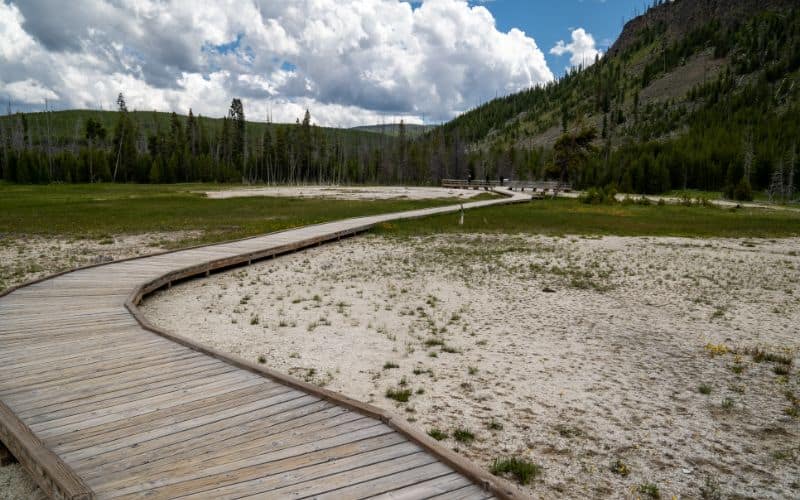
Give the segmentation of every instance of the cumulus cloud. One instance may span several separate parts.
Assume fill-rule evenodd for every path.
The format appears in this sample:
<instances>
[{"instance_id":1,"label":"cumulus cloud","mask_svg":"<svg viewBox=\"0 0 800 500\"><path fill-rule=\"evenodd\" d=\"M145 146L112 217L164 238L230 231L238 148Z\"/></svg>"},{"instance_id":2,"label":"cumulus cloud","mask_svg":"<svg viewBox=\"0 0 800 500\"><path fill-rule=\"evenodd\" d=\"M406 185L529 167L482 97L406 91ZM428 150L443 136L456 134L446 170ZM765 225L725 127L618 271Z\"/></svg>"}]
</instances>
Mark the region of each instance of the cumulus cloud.
<instances>
[{"instance_id":1,"label":"cumulus cloud","mask_svg":"<svg viewBox=\"0 0 800 500\"><path fill-rule=\"evenodd\" d=\"M559 56L570 54L570 64L574 67L582 66L587 67L593 64L596 57L601 57L603 54L596 46L595 38L581 27L572 31L571 35L572 41L568 44L561 40L550 50L550 53Z\"/></svg>"},{"instance_id":2,"label":"cumulus cloud","mask_svg":"<svg viewBox=\"0 0 800 500\"><path fill-rule=\"evenodd\" d=\"M399 0L251 0L238 1L72 0L67 9L60 0L0 1L0 71L0 92L20 101L32 103L45 98L58 100L59 107L111 107L118 92L125 93L130 108L185 111L192 107L196 113L218 116L224 113L232 97L242 97L249 118L264 119L270 110L276 121L293 121L309 107L317 124L347 126L403 116L412 123L424 115L433 120L445 120L497 94L506 94L554 79L535 40L518 29L499 31L489 10L462 0L427 0L418 5Z\"/></svg>"}]
</instances>

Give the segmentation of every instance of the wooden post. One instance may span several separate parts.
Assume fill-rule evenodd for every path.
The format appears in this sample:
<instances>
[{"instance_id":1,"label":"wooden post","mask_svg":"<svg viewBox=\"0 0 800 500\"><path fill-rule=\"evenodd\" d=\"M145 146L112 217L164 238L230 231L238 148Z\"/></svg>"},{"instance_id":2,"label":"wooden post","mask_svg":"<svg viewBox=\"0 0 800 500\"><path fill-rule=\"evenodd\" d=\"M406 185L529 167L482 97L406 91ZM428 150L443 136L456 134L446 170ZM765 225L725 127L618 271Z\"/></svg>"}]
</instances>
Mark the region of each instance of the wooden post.
<instances>
[{"instance_id":1,"label":"wooden post","mask_svg":"<svg viewBox=\"0 0 800 500\"><path fill-rule=\"evenodd\" d=\"M17 461L16 459L10 452L2 442L0 442L0 466L6 466L13 463Z\"/></svg>"}]
</instances>

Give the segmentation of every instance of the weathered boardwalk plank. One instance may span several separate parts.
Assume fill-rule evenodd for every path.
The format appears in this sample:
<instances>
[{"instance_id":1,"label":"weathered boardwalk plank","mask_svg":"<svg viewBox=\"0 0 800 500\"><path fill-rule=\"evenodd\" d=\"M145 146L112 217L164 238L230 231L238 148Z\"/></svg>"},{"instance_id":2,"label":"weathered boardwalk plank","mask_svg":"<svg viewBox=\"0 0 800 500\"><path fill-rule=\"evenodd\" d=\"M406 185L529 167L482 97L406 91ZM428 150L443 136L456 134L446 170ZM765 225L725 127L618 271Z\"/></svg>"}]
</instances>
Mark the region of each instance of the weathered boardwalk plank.
<instances>
[{"instance_id":1,"label":"weathered boardwalk plank","mask_svg":"<svg viewBox=\"0 0 800 500\"><path fill-rule=\"evenodd\" d=\"M0 296L0 439L28 470L45 492L55 498L203 498L282 497L358 498L379 495L383 498L459 498L522 497L521 491L481 470L388 413L152 327L135 308L145 295L172 282L282 254L362 232L382 222L459 211L458 205L337 221L237 241L89 267L29 284ZM529 199L513 193L508 198L463 204L466 209Z\"/></svg>"}]
</instances>

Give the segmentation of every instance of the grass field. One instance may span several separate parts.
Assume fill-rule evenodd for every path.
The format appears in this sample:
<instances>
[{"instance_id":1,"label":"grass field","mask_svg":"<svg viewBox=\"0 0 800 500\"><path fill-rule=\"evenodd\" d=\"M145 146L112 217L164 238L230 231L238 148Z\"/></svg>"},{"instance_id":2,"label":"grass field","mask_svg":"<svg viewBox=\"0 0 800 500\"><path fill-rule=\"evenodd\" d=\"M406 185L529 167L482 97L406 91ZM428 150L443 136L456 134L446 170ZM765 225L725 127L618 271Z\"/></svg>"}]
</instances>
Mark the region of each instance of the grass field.
<instances>
[{"instance_id":1,"label":"grass field","mask_svg":"<svg viewBox=\"0 0 800 500\"><path fill-rule=\"evenodd\" d=\"M232 186L192 184L176 185L155 185L113 184L31 186L0 184L0 234L54 235L94 239L113 235L165 231L201 230L206 234L198 239L175 242L176 246L234 239L304 225L351 217L450 204L453 200L431 200L353 201L256 197L213 200L205 198L200 192ZM386 234L402 235L450 232L477 232L646 236L731 237L783 237L800 235L800 211L753 209L728 209L693 206L584 205L574 200L558 199L511 206L492 207L466 213L464 226L458 225L458 215L450 215L386 224L376 231Z\"/></svg>"},{"instance_id":2,"label":"grass field","mask_svg":"<svg viewBox=\"0 0 800 500\"><path fill-rule=\"evenodd\" d=\"M96 239L114 235L164 231L202 230L206 234L197 240L175 242L175 246L230 240L310 224L351 217L406 210L450 204L453 200L430 200L354 201L255 197L211 200L198 192L223 188L219 185L146 185L124 184L62 185L37 186L0 184L0 234L21 235L46 235Z\"/></svg>"},{"instance_id":3,"label":"grass field","mask_svg":"<svg viewBox=\"0 0 800 500\"><path fill-rule=\"evenodd\" d=\"M557 199L510 206L491 207L466 214L464 224L458 225L458 215L446 215L416 220L385 224L377 230L382 234L406 236L416 234L451 233L521 233L563 235L568 234L591 235L651 236L774 238L800 235L800 211L791 210L743 209L728 209L697 206L690 207L671 205L662 206L614 205L587 205L571 199Z\"/></svg>"}]
</instances>

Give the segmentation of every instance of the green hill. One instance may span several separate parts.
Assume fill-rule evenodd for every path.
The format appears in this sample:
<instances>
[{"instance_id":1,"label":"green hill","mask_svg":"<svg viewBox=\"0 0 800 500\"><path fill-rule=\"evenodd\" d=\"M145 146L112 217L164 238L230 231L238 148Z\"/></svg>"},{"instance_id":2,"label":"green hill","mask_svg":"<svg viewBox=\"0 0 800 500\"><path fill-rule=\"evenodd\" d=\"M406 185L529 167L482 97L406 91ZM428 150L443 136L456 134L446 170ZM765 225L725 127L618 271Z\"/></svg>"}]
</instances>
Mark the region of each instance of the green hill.
<instances>
[{"instance_id":1,"label":"green hill","mask_svg":"<svg viewBox=\"0 0 800 500\"><path fill-rule=\"evenodd\" d=\"M629 22L606 56L585 70L578 69L552 84L494 100L444 125L443 131L453 141L466 141L476 176L565 177L580 187L614 185L623 191L655 193L676 189L726 190L731 196L737 185L763 190L782 184L784 192L789 190L788 181L797 171L800 128L800 8L795 0L679 0L656 3L646 14ZM576 149L576 139L583 133L591 140L588 147Z\"/></svg>"},{"instance_id":2,"label":"green hill","mask_svg":"<svg viewBox=\"0 0 800 500\"><path fill-rule=\"evenodd\" d=\"M110 136L118 120L118 111L84 110L67 110L47 113L39 112L25 114L26 124L31 144L37 146L46 145L49 125L51 141L58 147L86 144L85 133L85 125L89 119L95 120L102 125ZM171 113L154 111L130 111L129 114L137 126L138 131L143 137L170 129ZM364 130L319 127L328 137L349 140L361 140L371 144L376 141L374 134ZM274 124L247 121L246 126L246 135L253 141L262 137L266 129L291 128L296 124ZM210 134L217 134L222 130L223 119L198 116L197 119L201 126ZM0 127L10 127L18 116L0 116ZM187 115L178 115L179 120L186 121Z\"/></svg>"},{"instance_id":3,"label":"green hill","mask_svg":"<svg viewBox=\"0 0 800 500\"><path fill-rule=\"evenodd\" d=\"M400 124L393 123L391 124L381 124L352 127L351 130L381 134L385 134L391 136L400 136ZM413 138L421 135L434 129L436 127L431 125L409 124L404 124L405 133L407 137Z\"/></svg>"}]
</instances>

